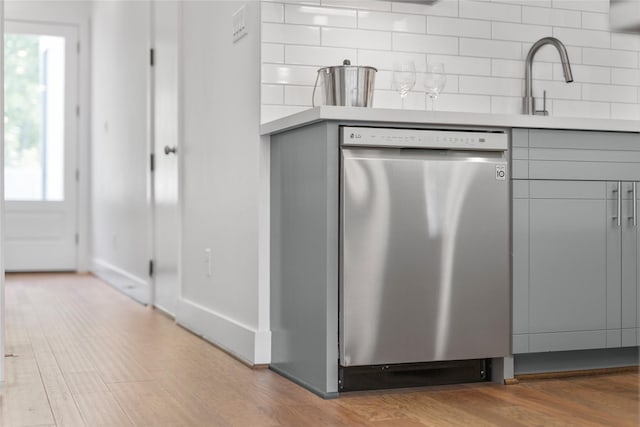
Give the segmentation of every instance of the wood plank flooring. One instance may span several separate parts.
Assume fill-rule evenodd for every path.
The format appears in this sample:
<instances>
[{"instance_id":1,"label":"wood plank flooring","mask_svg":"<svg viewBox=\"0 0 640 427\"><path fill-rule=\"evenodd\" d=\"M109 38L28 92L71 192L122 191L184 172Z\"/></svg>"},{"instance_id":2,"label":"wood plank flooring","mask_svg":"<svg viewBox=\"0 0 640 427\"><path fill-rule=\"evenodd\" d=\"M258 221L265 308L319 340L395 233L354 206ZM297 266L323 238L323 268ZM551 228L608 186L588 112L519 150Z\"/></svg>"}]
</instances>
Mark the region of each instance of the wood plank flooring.
<instances>
[{"instance_id":1,"label":"wood plank flooring","mask_svg":"<svg viewBox=\"0 0 640 427\"><path fill-rule=\"evenodd\" d=\"M504 386L487 383L405 390L346 394L335 400L323 400L268 370L252 370L218 349L177 326L166 316L138 304L91 276L66 274L7 275L6 292L6 381L0 395L0 425L8 427L35 426L365 426L377 427L398 426L639 426L640 422L639 376L637 371L587 377L526 381L516 385Z\"/></svg>"}]
</instances>

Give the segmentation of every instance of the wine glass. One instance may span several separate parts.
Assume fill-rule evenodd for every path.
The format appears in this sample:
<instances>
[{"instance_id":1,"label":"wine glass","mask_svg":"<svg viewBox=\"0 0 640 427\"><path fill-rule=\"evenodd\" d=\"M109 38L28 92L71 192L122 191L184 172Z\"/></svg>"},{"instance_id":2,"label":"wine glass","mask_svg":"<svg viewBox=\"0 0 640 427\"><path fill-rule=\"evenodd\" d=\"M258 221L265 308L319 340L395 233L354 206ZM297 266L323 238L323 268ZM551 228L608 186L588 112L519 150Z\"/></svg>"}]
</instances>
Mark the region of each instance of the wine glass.
<instances>
[{"instance_id":1,"label":"wine glass","mask_svg":"<svg viewBox=\"0 0 640 427\"><path fill-rule=\"evenodd\" d=\"M435 62L427 63L427 71L425 77L424 86L426 94L431 100L431 110L434 110L434 104L436 99L445 87L446 81L446 77L443 63ZM428 107L428 101L427 103L427 109Z\"/></svg>"},{"instance_id":2,"label":"wine glass","mask_svg":"<svg viewBox=\"0 0 640 427\"><path fill-rule=\"evenodd\" d=\"M393 87L399 92L401 99L401 108L405 109L405 99L408 93L414 86L416 82L416 74L414 61L406 61L402 62L396 62L393 66Z\"/></svg>"}]
</instances>

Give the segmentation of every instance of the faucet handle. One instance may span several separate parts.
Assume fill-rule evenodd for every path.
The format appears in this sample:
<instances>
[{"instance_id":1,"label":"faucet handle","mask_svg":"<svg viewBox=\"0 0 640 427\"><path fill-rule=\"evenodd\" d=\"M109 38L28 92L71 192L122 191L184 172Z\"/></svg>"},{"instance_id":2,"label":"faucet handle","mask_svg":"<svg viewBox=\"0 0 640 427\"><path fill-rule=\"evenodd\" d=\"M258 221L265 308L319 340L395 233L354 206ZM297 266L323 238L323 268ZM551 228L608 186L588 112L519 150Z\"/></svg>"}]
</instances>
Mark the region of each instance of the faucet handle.
<instances>
[{"instance_id":1,"label":"faucet handle","mask_svg":"<svg viewBox=\"0 0 640 427\"><path fill-rule=\"evenodd\" d=\"M541 110L534 110L534 114L537 115L549 116L549 113L546 108L546 90L544 90L543 93L543 109ZM534 103L535 105L535 101L534 99Z\"/></svg>"}]
</instances>

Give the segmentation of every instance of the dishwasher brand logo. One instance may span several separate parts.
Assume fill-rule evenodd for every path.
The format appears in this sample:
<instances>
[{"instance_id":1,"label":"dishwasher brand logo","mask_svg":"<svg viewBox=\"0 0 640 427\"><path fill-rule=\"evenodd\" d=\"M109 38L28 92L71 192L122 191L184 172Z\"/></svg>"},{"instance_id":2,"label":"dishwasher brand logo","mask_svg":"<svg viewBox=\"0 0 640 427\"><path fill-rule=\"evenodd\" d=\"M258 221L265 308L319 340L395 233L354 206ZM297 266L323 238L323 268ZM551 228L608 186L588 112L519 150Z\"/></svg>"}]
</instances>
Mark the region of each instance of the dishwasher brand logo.
<instances>
[{"instance_id":1,"label":"dishwasher brand logo","mask_svg":"<svg viewBox=\"0 0 640 427\"><path fill-rule=\"evenodd\" d=\"M360 134L352 133L350 135L350 139L361 139L361 135Z\"/></svg>"},{"instance_id":2,"label":"dishwasher brand logo","mask_svg":"<svg viewBox=\"0 0 640 427\"><path fill-rule=\"evenodd\" d=\"M496 165L495 170L496 181L497 180L506 180L506 165Z\"/></svg>"}]
</instances>

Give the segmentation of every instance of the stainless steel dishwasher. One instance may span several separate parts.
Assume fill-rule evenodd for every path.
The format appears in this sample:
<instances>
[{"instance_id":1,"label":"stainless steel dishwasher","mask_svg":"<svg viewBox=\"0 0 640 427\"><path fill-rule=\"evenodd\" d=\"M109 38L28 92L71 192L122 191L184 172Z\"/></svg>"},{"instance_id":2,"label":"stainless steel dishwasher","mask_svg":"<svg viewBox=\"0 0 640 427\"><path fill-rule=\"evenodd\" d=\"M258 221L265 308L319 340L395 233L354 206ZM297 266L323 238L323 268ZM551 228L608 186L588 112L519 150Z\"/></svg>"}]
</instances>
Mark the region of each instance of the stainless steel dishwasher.
<instances>
[{"instance_id":1,"label":"stainless steel dishwasher","mask_svg":"<svg viewBox=\"0 0 640 427\"><path fill-rule=\"evenodd\" d=\"M341 127L341 187L340 348L340 386L342 390L376 388L367 374L389 371L426 362L452 362L454 368L467 360L480 363L473 367L470 377L452 375L452 382L486 379L486 359L510 355L510 223L508 161L508 136L505 132L422 130L356 127ZM451 366L435 363L438 373ZM382 381L382 387L395 386L389 383Z\"/></svg>"}]
</instances>

